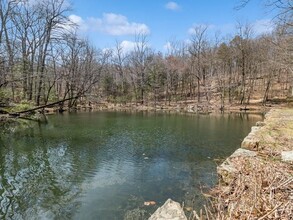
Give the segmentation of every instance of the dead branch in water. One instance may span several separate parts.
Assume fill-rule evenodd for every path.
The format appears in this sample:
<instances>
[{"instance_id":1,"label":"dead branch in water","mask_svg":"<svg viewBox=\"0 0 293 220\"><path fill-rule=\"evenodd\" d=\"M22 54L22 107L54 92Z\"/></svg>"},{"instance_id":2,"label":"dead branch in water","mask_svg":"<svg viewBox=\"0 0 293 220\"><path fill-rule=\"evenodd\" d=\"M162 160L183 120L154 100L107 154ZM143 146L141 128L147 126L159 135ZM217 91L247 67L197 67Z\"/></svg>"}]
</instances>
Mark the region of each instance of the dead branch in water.
<instances>
[{"instance_id":1,"label":"dead branch in water","mask_svg":"<svg viewBox=\"0 0 293 220\"><path fill-rule=\"evenodd\" d=\"M65 103L63 102L79 98L79 96L74 96L76 97L73 97L65 99L55 102L40 106L30 109L16 112L9 113L10 116L15 116L15 117L19 116L19 115L24 113L33 112L37 110L46 108L47 107L51 107L55 105L57 105L61 103Z\"/></svg>"}]
</instances>

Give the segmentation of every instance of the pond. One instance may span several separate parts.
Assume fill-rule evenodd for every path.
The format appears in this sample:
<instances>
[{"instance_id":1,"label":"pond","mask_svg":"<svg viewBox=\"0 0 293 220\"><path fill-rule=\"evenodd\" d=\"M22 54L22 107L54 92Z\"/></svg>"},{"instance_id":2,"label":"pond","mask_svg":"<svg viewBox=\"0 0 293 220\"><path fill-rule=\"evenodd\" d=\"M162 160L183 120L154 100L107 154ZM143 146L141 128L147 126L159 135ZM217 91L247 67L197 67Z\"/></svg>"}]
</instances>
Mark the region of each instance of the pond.
<instances>
[{"instance_id":1,"label":"pond","mask_svg":"<svg viewBox=\"0 0 293 220\"><path fill-rule=\"evenodd\" d=\"M262 120L262 115L252 114L227 114L195 115L140 112L136 113L116 112L86 112L50 115L47 124L35 123L33 127L10 134L0 134L0 219L146 219L161 205L169 198L185 204L186 207L197 208L205 201L202 195L203 191L215 185L217 181L216 169L217 159L226 157L239 147L242 140L249 132L251 127L257 121ZM144 206L144 201L156 201L156 206Z\"/></svg>"}]
</instances>

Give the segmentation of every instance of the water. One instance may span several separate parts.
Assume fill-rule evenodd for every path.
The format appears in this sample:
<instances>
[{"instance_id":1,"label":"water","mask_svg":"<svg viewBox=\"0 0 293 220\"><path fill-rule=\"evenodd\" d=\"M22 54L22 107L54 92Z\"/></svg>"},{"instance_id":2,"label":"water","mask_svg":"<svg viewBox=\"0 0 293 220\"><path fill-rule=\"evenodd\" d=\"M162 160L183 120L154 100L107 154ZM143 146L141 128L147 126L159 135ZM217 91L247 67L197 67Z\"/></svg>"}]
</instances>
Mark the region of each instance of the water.
<instances>
[{"instance_id":1,"label":"water","mask_svg":"<svg viewBox=\"0 0 293 220\"><path fill-rule=\"evenodd\" d=\"M55 115L50 116L47 124L35 124L34 128L24 130L10 135L0 135L0 219L132 219L146 219L158 206L163 204L166 199L171 198L192 208L198 207L204 202L201 191L213 186L217 180L215 159L227 157L240 145L241 141L249 132L252 125L263 118L259 115L242 115L238 114L222 115L191 115L140 113L95 112L97 113L86 113ZM157 205L149 207L143 205L144 201L155 200Z\"/></svg>"}]
</instances>

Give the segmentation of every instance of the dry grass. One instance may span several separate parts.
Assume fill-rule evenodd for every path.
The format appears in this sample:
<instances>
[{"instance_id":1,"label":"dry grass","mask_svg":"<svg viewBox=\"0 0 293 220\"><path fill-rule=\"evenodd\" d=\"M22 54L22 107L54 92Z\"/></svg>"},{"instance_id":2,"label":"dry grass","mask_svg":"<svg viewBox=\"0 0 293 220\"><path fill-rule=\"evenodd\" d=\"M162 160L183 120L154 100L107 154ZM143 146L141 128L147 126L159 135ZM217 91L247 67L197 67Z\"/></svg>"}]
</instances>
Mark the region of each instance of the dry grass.
<instances>
[{"instance_id":1,"label":"dry grass","mask_svg":"<svg viewBox=\"0 0 293 220\"><path fill-rule=\"evenodd\" d=\"M230 158L231 162L237 171L231 177L228 183L220 182L217 187L212 190L208 196L209 205L204 207L200 213L193 212L193 216L189 219L217 219L221 220L234 219L278 219L282 220L289 219L293 219L293 163L282 162L280 156L281 151L286 150L293 150L293 109L288 110L280 110L271 112L266 121L266 126L262 129L261 136L261 142L262 147L259 149L257 157L240 157Z\"/></svg>"},{"instance_id":2,"label":"dry grass","mask_svg":"<svg viewBox=\"0 0 293 220\"><path fill-rule=\"evenodd\" d=\"M234 158L240 160L239 166L236 170L241 170L227 186L221 184L210 193L213 197L212 209L214 214L210 216L211 218L222 219L289 219L290 216L293 216L293 175L292 165L283 163L279 161L264 160L263 158Z\"/></svg>"},{"instance_id":3,"label":"dry grass","mask_svg":"<svg viewBox=\"0 0 293 220\"><path fill-rule=\"evenodd\" d=\"M262 158L235 158L238 172L231 181L227 184L222 183L212 190L208 196L210 206L204 208L199 214L194 213L193 219L219 219L223 220L232 219L290 219L293 215L293 173L292 164L284 163L278 160L274 161Z\"/></svg>"}]
</instances>

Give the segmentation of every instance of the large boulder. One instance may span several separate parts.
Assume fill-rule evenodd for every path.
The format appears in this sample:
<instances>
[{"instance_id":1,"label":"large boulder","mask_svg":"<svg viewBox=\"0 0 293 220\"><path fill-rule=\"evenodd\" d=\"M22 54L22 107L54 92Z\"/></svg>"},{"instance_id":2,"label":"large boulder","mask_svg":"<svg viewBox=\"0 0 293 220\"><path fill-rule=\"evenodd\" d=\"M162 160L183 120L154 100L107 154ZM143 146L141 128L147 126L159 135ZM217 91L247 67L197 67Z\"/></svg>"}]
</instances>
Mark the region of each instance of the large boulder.
<instances>
[{"instance_id":1,"label":"large boulder","mask_svg":"<svg viewBox=\"0 0 293 220\"><path fill-rule=\"evenodd\" d=\"M257 151L259 146L259 141L260 143L258 136L258 131L259 131L261 127L259 126L253 126L251 129L251 131L244 139L241 144L241 148Z\"/></svg>"},{"instance_id":2,"label":"large boulder","mask_svg":"<svg viewBox=\"0 0 293 220\"><path fill-rule=\"evenodd\" d=\"M184 213L184 212L179 203L174 201L170 199L168 199L164 204L164 205L157 209L149 219L150 220L187 220L187 218Z\"/></svg>"}]
</instances>

